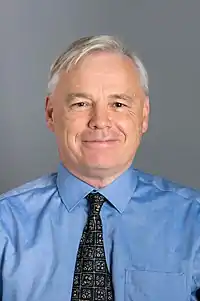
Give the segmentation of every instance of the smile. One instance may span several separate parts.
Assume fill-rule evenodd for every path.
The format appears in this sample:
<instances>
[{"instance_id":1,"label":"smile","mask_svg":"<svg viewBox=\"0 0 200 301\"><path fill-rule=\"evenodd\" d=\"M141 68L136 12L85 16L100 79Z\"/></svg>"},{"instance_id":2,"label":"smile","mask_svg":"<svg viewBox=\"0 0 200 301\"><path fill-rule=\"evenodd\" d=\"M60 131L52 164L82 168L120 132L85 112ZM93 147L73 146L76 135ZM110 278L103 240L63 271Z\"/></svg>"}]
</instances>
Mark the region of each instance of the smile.
<instances>
[{"instance_id":1,"label":"smile","mask_svg":"<svg viewBox=\"0 0 200 301\"><path fill-rule=\"evenodd\" d=\"M88 147L89 148L103 148L112 147L116 145L116 143L120 142L116 140L93 140L91 141L83 141L84 146Z\"/></svg>"}]
</instances>

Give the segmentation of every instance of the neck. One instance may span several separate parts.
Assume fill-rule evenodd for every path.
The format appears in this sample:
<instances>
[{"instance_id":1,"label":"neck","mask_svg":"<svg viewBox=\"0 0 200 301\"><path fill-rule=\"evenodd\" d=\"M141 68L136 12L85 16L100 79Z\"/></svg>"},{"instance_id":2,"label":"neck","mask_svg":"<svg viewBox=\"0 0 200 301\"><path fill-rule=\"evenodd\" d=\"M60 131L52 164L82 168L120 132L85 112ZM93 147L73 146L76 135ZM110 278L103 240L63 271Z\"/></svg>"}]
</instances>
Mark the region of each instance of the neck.
<instances>
[{"instance_id":1,"label":"neck","mask_svg":"<svg viewBox=\"0 0 200 301\"><path fill-rule=\"evenodd\" d=\"M75 175L76 176L81 180L98 189L101 188L102 188L110 184L119 176L120 176L120 174L109 177L103 178L91 178L83 176Z\"/></svg>"},{"instance_id":2,"label":"neck","mask_svg":"<svg viewBox=\"0 0 200 301\"><path fill-rule=\"evenodd\" d=\"M65 165L64 166L75 176L81 180L94 187L98 189L101 188L102 188L110 184L117 178L126 170L131 166L132 162L131 162L128 164L122 169L120 171L118 170L114 172L114 170L111 174L110 168L108 172L105 172L105 170L91 171L79 172L71 169Z\"/></svg>"}]
</instances>

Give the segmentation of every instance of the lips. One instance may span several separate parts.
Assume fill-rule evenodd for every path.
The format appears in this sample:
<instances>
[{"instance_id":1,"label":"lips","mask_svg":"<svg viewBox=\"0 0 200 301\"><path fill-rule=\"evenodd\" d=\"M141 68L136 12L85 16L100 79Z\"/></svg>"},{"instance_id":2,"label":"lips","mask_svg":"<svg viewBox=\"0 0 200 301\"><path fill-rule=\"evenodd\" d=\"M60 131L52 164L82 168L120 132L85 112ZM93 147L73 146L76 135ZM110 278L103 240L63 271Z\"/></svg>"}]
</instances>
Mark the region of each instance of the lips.
<instances>
[{"instance_id":1,"label":"lips","mask_svg":"<svg viewBox=\"0 0 200 301\"><path fill-rule=\"evenodd\" d=\"M93 143L91 142L96 143L94 142L99 143L113 142L117 140L112 139L102 140L96 139L94 140L84 140L83 142Z\"/></svg>"},{"instance_id":2,"label":"lips","mask_svg":"<svg viewBox=\"0 0 200 301\"><path fill-rule=\"evenodd\" d=\"M98 140L94 139L96 140L84 140L83 143L86 147L93 148L98 148L102 147L104 148L108 147L112 147L119 141L111 139L107 140Z\"/></svg>"}]
</instances>

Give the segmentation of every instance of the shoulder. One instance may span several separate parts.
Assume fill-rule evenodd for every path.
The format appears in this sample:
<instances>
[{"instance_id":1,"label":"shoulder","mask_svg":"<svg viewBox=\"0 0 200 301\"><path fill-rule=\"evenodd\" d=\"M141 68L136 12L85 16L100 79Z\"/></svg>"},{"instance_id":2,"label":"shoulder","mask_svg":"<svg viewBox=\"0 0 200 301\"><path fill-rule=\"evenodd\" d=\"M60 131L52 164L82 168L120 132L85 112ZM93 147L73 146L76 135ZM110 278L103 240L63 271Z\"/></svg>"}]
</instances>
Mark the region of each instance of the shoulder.
<instances>
[{"instance_id":1,"label":"shoulder","mask_svg":"<svg viewBox=\"0 0 200 301\"><path fill-rule=\"evenodd\" d=\"M33 196L38 194L42 194L42 193L52 189L55 189L56 185L56 183L57 173L52 173L43 176L34 180L28 182L18 187L8 191L0 195L0 206L6 202L9 201L9 203L16 199L20 199L22 200L28 198L32 195Z\"/></svg>"},{"instance_id":2,"label":"shoulder","mask_svg":"<svg viewBox=\"0 0 200 301\"><path fill-rule=\"evenodd\" d=\"M169 180L163 177L146 173L137 169L135 169L138 179L138 184L139 188L146 186L147 190L152 192L159 193L167 195L170 195L181 199L188 200L195 200L200 206L200 191L196 189L179 184Z\"/></svg>"},{"instance_id":3,"label":"shoulder","mask_svg":"<svg viewBox=\"0 0 200 301\"><path fill-rule=\"evenodd\" d=\"M52 174L46 175L20 186L5 193L0 196L0 230L2 233L3 229L9 236L12 233L13 240L15 236L17 229L23 225L24 229L25 229L32 219L36 219L40 214L47 206L55 194L57 190L56 181L57 175L56 173Z\"/></svg>"},{"instance_id":4,"label":"shoulder","mask_svg":"<svg viewBox=\"0 0 200 301\"><path fill-rule=\"evenodd\" d=\"M0 259L5 247L9 242L6 255L9 259L9 257L16 252L17 244L17 239L22 236L28 236L31 227L34 229L33 225L38 223L38 219L46 206L50 200L52 195L54 195L56 190L56 182L57 174L49 174L36 179L9 191L5 193L0 196Z\"/></svg>"},{"instance_id":5,"label":"shoulder","mask_svg":"<svg viewBox=\"0 0 200 301\"><path fill-rule=\"evenodd\" d=\"M42 213L43 213L46 208L48 213L50 205L52 198L57 194L57 187L56 183L57 175L56 173L51 173L53 174L46 175L20 186L5 193L0 196L0 257L1 255L2 249L9 240L10 244L10 248L8 252L11 255L16 252L16 243L19 236L19 232L24 237L29 235L30 229L36 229L37 225Z\"/></svg>"}]
</instances>

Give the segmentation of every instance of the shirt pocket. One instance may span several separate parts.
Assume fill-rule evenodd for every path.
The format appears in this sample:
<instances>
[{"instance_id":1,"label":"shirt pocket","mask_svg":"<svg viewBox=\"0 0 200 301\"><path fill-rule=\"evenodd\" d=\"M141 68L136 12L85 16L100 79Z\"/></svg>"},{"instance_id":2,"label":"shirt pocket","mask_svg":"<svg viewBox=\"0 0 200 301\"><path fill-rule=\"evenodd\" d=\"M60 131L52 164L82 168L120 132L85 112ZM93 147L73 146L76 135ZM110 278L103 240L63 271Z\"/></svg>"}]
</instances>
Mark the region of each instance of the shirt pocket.
<instances>
[{"instance_id":1,"label":"shirt pocket","mask_svg":"<svg viewBox=\"0 0 200 301\"><path fill-rule=\"evenodd\" d=\"M154 271L146 270L130 269L125 270L125 301L184 301L188 300L187 292L186 279L185 274L181 272L172 272Z\"/></svg>"}]
</instances>

